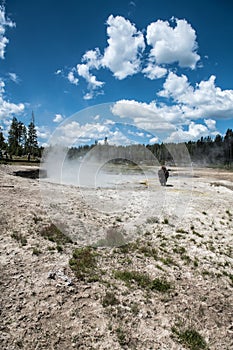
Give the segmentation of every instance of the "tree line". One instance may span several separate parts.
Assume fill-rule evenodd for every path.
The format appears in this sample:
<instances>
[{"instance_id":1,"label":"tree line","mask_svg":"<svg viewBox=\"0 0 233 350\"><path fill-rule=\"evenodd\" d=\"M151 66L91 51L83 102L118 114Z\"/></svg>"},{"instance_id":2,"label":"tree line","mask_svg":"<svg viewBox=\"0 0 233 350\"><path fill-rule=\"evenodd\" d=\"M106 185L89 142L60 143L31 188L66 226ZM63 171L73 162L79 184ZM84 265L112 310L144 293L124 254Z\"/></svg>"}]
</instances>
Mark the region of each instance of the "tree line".
<instances>
[{"instance_id":1,"label":"tree line","mask_svg":"<svg viewBox=\"0 0 233 350\"><path fill-rule=\"evenodd\" d=\"M97 161L102 161L108 159L112 159L112 161L117 162L124 159L138 163L142 161L155 164L155 162L162 164L166 163L179 165L186 164L191 162L198 165L210 165L231 166L233 163L233 133L232 129L228 129L224 137L219 134L217 134L213 140L210 136L200 138L199 140L180 143L156 143L152 145L141 145L141 144L125 146L100 145L96 143L93 145L87 145L76 147L72 147L66 151L69 159L83 158L86 154L89 157L95 157ZM96 151L90 152L93 147Z\"/></svg>"},{"instance_id":2,"label":"tree line","mask_svg":"<svg viewBox=\"0 0 233 350\"><path fill-rule=\"evenodd\" d=\"M41 157L42 148L38 144L38 140L33 111L31 121L27 127L20 121L18 121L16 117L13 117L8 133L8 138L6 140L0 128L0 147L1 153L5 154L6 156L12 158L12 156L16 156L21 157L27 155L30 159L30 156L35 157Z\"/></svg>"},{"instance_id":3,"label":"tree line","mask_svg":"<svg viewBox=\"0 0 233 350\"><path fill-rule=\"evenodd\" d=\"M196 141L190 141L176 144L172 143L163 144L157 145L159 144L149 145L147 146L160 162L164 161L171 162L173 157L169 150L169 149L173 149L178 159L180 158L180 162L182 162L182 151L186 146L191 162L202 165L223 165L227 166L233 164L233 133L232 129L227 129L226 133L224 136L217 134L213 140L210 136L202 137Z\"/></svg>"},{"instance_id":4,"label":"tree line","mask_svg":"<svg viewBox=\"0 0 233 350\"><path fill-rule=\"evenodd\" d=\"M107 159L118 161L122 159L128 160L137 163L142 161L150 163L159 162L160 164L167 163L171 164L176 163L180 164L190 162L202 165L218 165L231 166L233 163L233 130L228 128L224 136L217 134L213 140L210 136L202 137L196 141L191 141L180 143L156 143L152 145L145 145L139 144L124 146L112 146L107 143L107 137L104 145L100 145L97 141L92 145L84 145L76 147L72 147L67 150L67 157L70 159L83 158L89 151L91 156L95 157L97 161L101 161ZM30 124L26 127L22 122L13 117L8 134L8 138L6 141L0 128L0 151L9 154L10 157L15 156L22 156L29 155L33 157L41 157L44 148L38 146L38 141L37 134L33 111ZM90 150L95 147L95 151L90 153ZM47 153L50 150L46 149Z\"/></svg>"}]
</instances>

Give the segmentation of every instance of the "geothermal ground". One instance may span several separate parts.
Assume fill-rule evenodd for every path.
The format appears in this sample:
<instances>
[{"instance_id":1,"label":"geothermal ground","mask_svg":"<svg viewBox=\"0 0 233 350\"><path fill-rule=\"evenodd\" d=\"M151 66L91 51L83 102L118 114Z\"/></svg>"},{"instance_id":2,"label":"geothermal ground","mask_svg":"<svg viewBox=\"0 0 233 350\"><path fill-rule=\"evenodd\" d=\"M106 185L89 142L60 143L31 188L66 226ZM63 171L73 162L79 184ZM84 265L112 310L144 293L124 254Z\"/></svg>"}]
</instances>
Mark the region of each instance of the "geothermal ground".
<instances>
[{"instance_id":1,"label":"geothermal ground","mask_svg":"<svg viewBox=\"0 0 233 350\"><path fill-rule=\"evenodd\" d=\"M233 258L232 254L233 240L233 173L206 168L200 169L171 168L168 186L162 188L157 181L157 169L148 168L149 175L122 173L111 182L111 171L105 185L83 186L57 184L49 179L24 177L36 174L37 168L0 165L1 280L1 322L0 347L4 350L31 349L53 349L62 350L79 349L118 350L122 349L159 350L177 350L192 349L229 350L233 348ZM14 176L19 169L22 176Z\"/></svg>"}]
</instances>

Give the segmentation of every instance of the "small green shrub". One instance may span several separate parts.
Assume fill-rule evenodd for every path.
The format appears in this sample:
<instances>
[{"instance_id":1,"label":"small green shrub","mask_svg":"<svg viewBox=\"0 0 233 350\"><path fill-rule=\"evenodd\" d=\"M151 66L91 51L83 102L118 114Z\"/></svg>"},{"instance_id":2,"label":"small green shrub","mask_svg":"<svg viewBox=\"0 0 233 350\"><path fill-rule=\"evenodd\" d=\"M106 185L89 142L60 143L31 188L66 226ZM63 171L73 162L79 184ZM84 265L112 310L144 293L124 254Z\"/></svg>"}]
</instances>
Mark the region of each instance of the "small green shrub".
<instances>
[{"instance_id":1,"label":"small green shrub","mask_svg":"<svg viewBox=\"0 0 233 350\"><path fill-rule=\"evenodd\" d=\"M179 228L177 229L176 230L177 233L182 233L186 234L189 233L182 228Z\"/></svg>"},{"instance_id":2,"label":"small green shrub","mask_svg":"<svg viewBox=\"0 0 233 350\"><path fill-rule=\"evenodd\" d=\"M23 246L27 245L27 241L26 237L25 237L22 235L16 232L14 232L11 236L12 238L21 243L22 247Z\"/></svg>"},{"instance_id":3,"label":"small green shrub","mask_svg":"<svg viewBox=\"0 0 233 350\"><path fill-rule=\"evenodd\" d=\"M116 332L119 344L122 346L128 345L127 344L127 338L125 332L122 328L118 327L116 330Z\"/></svg>"},{"instance_id":4,"label":"small green shrub","mask_svg":"<svg viewBox=\"0 0 233 350\"><path fill-rule=\"evenodd\" d=\"M150 289L153 290L154 290L164 293L170 290L171 288L171 284L167 281L165 279L161 279L157 278L152 281Z\"/></svg>"},{"instance_id":5,"label":"small green shrub","mask_svg":"<svg viewBox=\"0 0 233 350\"><path fill-rule=\"evenodd\" d=\"M35 247L34 246L32 253L34 255L38 256L43 252L41 250Z\"/></svg>"},{"instance_id":6,"label":"small green shrub","mask_svg":"<svg viewBox=\"0 0 233 350\"><path fill-rule=\"evenodd\" d=\"M58 252L60 252L60 254L63 250L63 247L61 245L57 245L57 247L56 247Z\"/></svg>"},{"instance_id":7,"label":"small green shrub","mask_svg":"<svg viewBox=\"0 0 233 350\"><path fill-rule=\"evenodd\" d=\"M41 236L53 242L57 243L57 245L60 245L68 243L72 243L72 240L60 230L57 226L52 223L44 227L40 232Z\"/></svg>"},{"instance_id":8,"label":"small green shrub","mask_svg":"<svg viewBox=\"0 0 233 350\"><path fill-rule=\"evenodd\" d=\"M186 249L184 247L181 246L173 248L173 252L178 254L182 254L181 255L185 253L186 251Z\"/></svg>"},{"instance_id":9,"label":"small green shrub","mask_svg":"<svg viewBox=\"0 0 233 350\"><path fill-rule=\"evenodd\" d=\"M129 306L131 307L131 312L135 315L137 315L139 312L140 311L139 306L137 303L133 303Z\"/></svg>"},{"instance_id":10,"label":"small green shrub","mask_svg":"<svg viewBox=\"0 0 233 350\"><path fill-rule=\"evenodd\" d=\"M154 247L144 246L140 246L142 247L138 247L138 251L142 253L147 257L153 257L156 261L158 258L158 253L157 249L153 248Z\"/></svg>"},{"instance_id":11,"label":"small green shrub","mask_svg":"<svg viewBox=\"0 0 233 350\"><path fill-rule=\"evenodd\" d=\"M176 265L176 264L172 258L168 257L165 258L161 257L160 260L163 264L168 266L175 265Z\"/></svg>"},{"instance_id":12,"label":"small green shrub","mask_svg":"<svg viewBox=\"0 0 233 350\"><path fill-rule=\"evenodd\" d=\"M73 253L73 257L69 260L69 264L71 268L75 273L77 278L83 279L88 276L94 274L97 264L96 259L96 255L92 248L90 247L85 247L83 248L76 248Z\"/></svg>"},{"instance_id":13,"label":"small green shrub","mask_svg":"<svg viewBox=\"0 0 233 350\"><path fill-rule=\"evenodd\" d=\"M135 282L141 287L145 288L149 286L151 282L151 281L148 275L146 274L135 271L129 271L126 270L122 271L115 271L115 276L117 279L121 279L123 281L127 284L130 284Z\"/></svg>"},{"instance_id":14,"label":"small green shrub","mask_svg":"<svg viewBox=\"0 0 233 350\"><path fill-rule=\"evenodd\" d=\"M203 337L195 330L190 328L186 330L182 331L177 330L175 327L172 327L172 332L177 336L179 341L183 344L187 346L190 350L203 350L207 349L207 344Z\"/></svg>"},{"instance_id":15,"label":"small green shrub","mask_svg":"<svg viewBox=\"0 0 233 350\"><path fill-rule=\"evenodd\" d=\"M146 289L159 291L160 292L165 292L172 288L171 287L170 283L165 280L166 279L161 279L157 278L153 280L146 274L135 271L129 271L126 270L122 271L115 271L115 276L117 279L121 279L123 281L128 285L132 284L136 282L137 283L139 287Z\"/></svg>"},{"instance_id":16,"label":"small green shrub","mask_svg":"<svg viewBox=\"0 0 233 350\"><path fill-rule=\"evenodd\" d=\"M43 219L42 218L37 216L38 215L34 215L33 220L36 225L37 223L43 221Z\"/></svg>"},{"instance_id":17,"label":"small green shrub","mask_svg":"<svg viewBox=\"0 0 233 350\"><path fill-rule=\"evenodd\" d=\"M201 238L205 237L204 236L204 235L197 232L198 231L193 230L192 233Z\"/></svg>"},{"instance_id":18,"label":"small green shrub","mask_svg":"<svg viewBox=\"0 0 233 350\"><path fill-rule=\"evenodd\" d=\"M102 303L103 307L106 307L111 305L111 306L119 304L119 300L116 298L114 293L112 292L106 292L105 296L103 298Z\"/></svg>"}]
</instances>

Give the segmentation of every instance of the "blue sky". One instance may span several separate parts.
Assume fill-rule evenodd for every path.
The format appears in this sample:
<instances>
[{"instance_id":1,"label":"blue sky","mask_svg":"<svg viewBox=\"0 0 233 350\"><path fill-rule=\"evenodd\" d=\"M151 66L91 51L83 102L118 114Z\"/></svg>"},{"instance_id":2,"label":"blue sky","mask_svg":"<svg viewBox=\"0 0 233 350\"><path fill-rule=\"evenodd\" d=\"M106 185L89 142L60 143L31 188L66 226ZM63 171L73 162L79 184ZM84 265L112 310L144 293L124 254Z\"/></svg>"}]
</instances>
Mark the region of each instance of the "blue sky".
<instances>
[{"instance_id":1,"label":"blue sky","mask_svg":"<svg viewBox=\"0 0 233 350\"><path fill-rule=\"evenodd\" d=\"M152 143L156 141L181 141L196 140L202 136L214 136L218 133L225 135L227 128L233 128L233 23L232 19L233 5L232 0L197 0L193 1L173 0L136 0L132 1L118 0L79 1L75 0L42 0L38 1L22 0L7 0L2 3L0 14L0 124L6 135L13 115L28 126L33 109L40 144L49 144L53 131L62 140L71 145L79 139L89 143L96 139L102 141L106 135L114 144L134 142ZM133 141L128 136L134 134ZM106 108L102 111L103 103Z\"/></svg>"}]
</instances>

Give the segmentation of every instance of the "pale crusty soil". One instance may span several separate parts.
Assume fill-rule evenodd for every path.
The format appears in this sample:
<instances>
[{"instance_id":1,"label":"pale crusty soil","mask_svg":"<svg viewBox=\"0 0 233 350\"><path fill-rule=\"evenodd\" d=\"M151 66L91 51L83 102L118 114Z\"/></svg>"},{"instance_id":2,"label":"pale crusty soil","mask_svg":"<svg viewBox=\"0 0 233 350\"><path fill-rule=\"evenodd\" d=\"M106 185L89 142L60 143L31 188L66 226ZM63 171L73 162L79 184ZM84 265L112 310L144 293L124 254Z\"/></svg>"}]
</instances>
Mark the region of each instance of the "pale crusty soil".
<instances>
[{"instance_id":1,"label":"pale crusty soil","mask_svg":"<svg viewBox=\"0 0 233 350\"><path fill-rule=\"evenodd\" d=\"M0 165L0 213L1 247L0 251L1 271L0 285L1 299L0 348L4 350L33 349L99 349L182 350L189 348L177 338L172 330L174 326L181 331L188 329L196 330L206 341L206 350L229 350L233 348L233 258L232 254L233 232L233 173L210 169L194 169L192 176L177 177L176 172L182 173L182 169L172 171L168 187L162 189L155 180L148 184L138 184L130 188L126 185L113 189L78 189L73 186L58 185L47 182L40 184L39 180L13 176L13 172L23 167ZM97 268L82 279L77 278L69 266L69 261L75 248L97 241L109 230L123 230L129 235L131 244L127 249L106 247L96 249ZM136 271L149 275L151 279L162 278L170 282L172 288L164 293L139 286L136 281L128 284L116 278L115 271ZM74 242L64 244L58 249L57 244L42 237L41 231L52 222L65 226L64 230ZM107 305L103 302L108 292L115 296L117 302ZM146 210L141 209L145 204Z\"/></svg>"}]
</instances>

